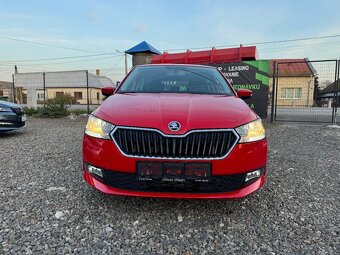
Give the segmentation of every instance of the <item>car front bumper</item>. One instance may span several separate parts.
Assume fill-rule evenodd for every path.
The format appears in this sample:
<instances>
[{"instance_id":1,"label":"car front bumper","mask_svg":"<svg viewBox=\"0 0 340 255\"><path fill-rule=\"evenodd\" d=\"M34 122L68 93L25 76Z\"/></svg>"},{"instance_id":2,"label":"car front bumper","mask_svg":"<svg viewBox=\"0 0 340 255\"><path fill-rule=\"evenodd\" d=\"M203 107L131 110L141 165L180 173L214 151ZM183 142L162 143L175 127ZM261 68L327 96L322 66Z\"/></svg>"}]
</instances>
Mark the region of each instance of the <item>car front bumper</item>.
<instances>
[{"instance_id":1,"label":"car front bumper","mask_svg":"<svg viewBox=\"0 0 340 255\"><path fill-rule=\"evenodd\" d=\"M0 132L12 131L20 128L25 126L26 122L26 116L24 115L19 116L13 112L1 112L0 115Z\"/></svg>"},{"instance_id":2,"label":"car front bumper","mask_svg":"<svg viewBox=\"0 0 340 255\"><path fill-rule=\"evenodd\" d=\"M234 189L228 189L225 193L223 190L204 192L205 191L198 192L185 190L185 192L175 191L168 191L164 192L161 190L141 190L130 185L129 188L124 188L120 185L113 185L114 182L108 180L106 174L102 178L97 178L84 169L87 164L103 169L103 171L113 176L116 174L128 175L134 177L136 173L136 166L138 161L161 162L198 162L194 160L147 159L135 158L124 156L118 149L112 140L97 139L84 134L83 146L84 178L91 186L107 194L146 197L171 198L191 198L196 199L200 198L204 199L240 198L248 195L255 191L264 185L266 172L267 150L267 143L266 139L256 142L244 144L237 144L232 150L226 158L217 160L209 160L199 161L210 163L212 168L212 177L218 178L239 175L246 175L247 173L257 169L262 169L262 173L260 177L248 183L244 183L238 186Z\"/></svg>"},{"instance_id":3,"label":"car front bumper","mask_svg":"<svg viewBox=\"0 0 340 255\"><path fill-rule=\"evenodd\" d=\"M257 190L262 187L265 183L265 176L263 175L258 179L254 182L248 185L241 189L233 191L228 192L214 193L193 193L157 192L126 190L111 187L99 181L89 174L88 172L84 171L84 178L86 182L96 189L106 194L113 195L130 196L139 197L162 198L167 198L190 199L235 199L244 197L249 195Z\"/></svg>"}]
</instances>

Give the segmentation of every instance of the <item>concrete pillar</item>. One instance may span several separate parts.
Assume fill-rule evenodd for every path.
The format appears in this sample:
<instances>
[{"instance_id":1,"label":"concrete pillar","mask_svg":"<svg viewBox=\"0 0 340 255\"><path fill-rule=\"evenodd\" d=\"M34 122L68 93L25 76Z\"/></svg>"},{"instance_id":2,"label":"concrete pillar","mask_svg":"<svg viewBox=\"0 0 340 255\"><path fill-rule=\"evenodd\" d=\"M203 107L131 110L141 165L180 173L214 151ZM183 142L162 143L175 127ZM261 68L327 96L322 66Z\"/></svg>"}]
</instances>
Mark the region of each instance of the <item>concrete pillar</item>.
<instances>
[{"instance_id":1,"label":"concrete pillar","mask_svg":"<svg viewBox=\"0 0 340 255\"><path fill-rule=\"evenodd\" d=\"M142 52L138 53L135 53L132 58L132 64L133 66L146 64L150 64L152 59L152 57L156 54L154 54L150 52Z\"/></svg>"},{"instance_id":2,"label":"concrete pillar","mask_svg":"<svg viewBox=\"0 0 340 255\"><path fill-rule=\"evenodd\" d=\"M30 107L37 107L37 93L36 95L37 88L35 87L28 87L27 90L27 106Z\"/></svg>"}]
</instances>

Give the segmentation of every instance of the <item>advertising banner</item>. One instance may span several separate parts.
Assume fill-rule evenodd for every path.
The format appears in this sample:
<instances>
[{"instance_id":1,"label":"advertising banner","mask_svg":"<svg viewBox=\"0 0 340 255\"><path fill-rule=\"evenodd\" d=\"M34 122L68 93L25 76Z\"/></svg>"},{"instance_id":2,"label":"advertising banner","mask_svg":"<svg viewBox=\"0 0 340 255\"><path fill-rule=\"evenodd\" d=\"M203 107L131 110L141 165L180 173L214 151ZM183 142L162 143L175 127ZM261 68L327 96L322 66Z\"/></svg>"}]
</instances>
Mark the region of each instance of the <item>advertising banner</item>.
<instances>
[{"instance_id":1,"label":"advertising banner","mask_svg":"<svg viewBox=\"0 0 340 255\"><path fill-rule=\"evenodd\" d=\"M257 60L255 61L247 61L226 63L216 64L209 64L212 66L216 66L225 76L229 81L235 90L242 89L247 89L252 90L253 94L252 98L245 100L245 101L249 106L252 109L262 118L267 118L268 98L269 77L270 69L270 60Z\"/></svg>"}]
</instances>

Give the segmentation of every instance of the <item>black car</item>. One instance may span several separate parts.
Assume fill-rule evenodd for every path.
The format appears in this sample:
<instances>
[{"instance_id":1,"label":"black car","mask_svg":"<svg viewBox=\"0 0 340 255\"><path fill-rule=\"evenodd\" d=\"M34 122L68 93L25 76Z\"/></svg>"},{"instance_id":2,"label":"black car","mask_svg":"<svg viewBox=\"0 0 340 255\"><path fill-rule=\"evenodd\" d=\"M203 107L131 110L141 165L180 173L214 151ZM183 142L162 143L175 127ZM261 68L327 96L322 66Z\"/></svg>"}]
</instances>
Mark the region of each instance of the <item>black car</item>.
<instances>
[{"instance_id":1,"label":"black car","mask_svg":"<svg viewBox=\"0 0 340 255\"><path fill-rule=\"evenodd\" d=\"M12 131L24 126L25 126L26 121L26 117L22 109L19 105L13 103L0 100L0 132L3 132Z\"/></svg>"}]
</instances>

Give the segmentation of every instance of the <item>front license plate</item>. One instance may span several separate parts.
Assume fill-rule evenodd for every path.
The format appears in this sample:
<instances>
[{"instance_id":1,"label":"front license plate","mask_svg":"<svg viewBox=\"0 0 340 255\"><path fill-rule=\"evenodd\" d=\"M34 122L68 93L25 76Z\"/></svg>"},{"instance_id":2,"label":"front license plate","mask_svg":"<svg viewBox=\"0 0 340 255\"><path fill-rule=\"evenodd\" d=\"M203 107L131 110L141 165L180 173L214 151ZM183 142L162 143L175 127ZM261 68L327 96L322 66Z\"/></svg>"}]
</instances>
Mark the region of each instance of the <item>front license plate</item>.
<instances>
[{"instance_id":1,"label":"front license plate","mask_svg":"<svg viewBox=\"0 0 340 255\"><path fill-rule=\"evenodd\" d=\"M138 181L151 181L174 182L209 182L211 175L211 164L207 163L179 163L167 162L163 163L155 162L137 162L137 170L136 172Z\"/></svg>"},{"instance_id":2,"label":"front license plate","mask_svg":"<svg viewBox=\"0 0 340 255\"><path fill-rule=\"evenodd\" d=\"M21 117L21 121L24 122L26 122L27 119L26 116L22 116L24 117Z\"/></svg>"}]
</instances>

